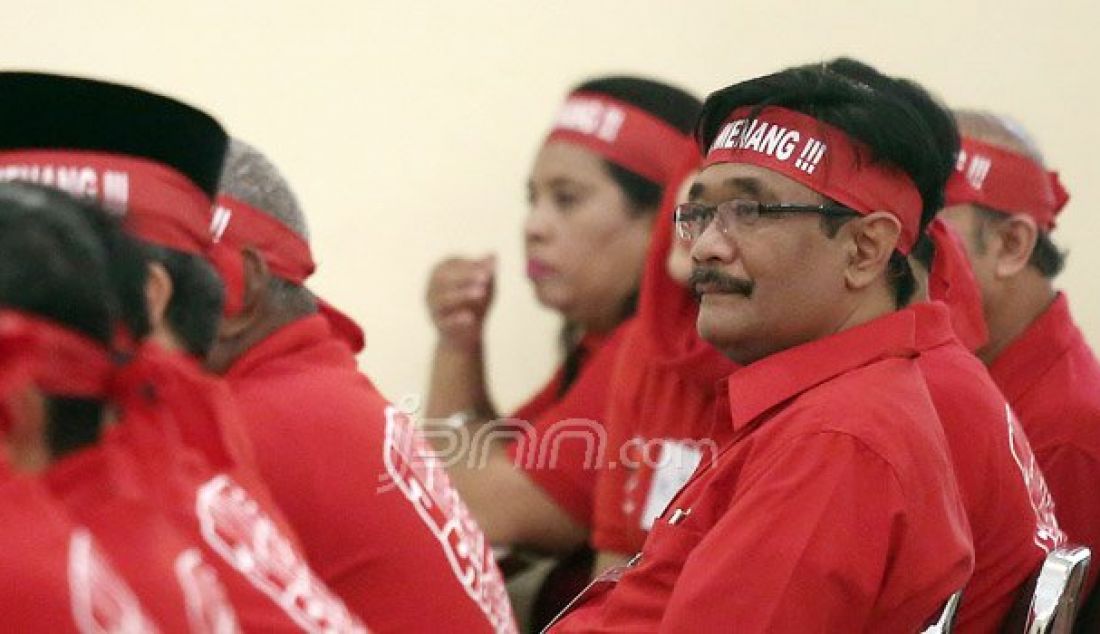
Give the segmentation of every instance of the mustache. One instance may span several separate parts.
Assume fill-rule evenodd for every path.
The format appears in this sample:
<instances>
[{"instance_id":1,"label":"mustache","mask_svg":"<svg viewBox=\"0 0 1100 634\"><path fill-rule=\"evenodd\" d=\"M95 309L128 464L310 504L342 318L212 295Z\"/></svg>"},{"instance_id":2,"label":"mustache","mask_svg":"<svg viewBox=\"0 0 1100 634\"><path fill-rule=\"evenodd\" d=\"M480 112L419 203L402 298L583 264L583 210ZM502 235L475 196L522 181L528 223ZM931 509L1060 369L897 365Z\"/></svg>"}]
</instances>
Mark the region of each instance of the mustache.
<instances>
[{"instance_id":1,"label":"mustache","mask_svg":"<svg viewBox=\"0 0 1100 634\"><path fill-rule=\"evenodd\" d=\"M698 285L712 285L716 287L718 292L743 295L750 298L756 285L748 280L727 275L714 268L695 266L692 270L689 280L689 285L697 297L701 295L697 289Z\"/></svg>"}]
</instances>

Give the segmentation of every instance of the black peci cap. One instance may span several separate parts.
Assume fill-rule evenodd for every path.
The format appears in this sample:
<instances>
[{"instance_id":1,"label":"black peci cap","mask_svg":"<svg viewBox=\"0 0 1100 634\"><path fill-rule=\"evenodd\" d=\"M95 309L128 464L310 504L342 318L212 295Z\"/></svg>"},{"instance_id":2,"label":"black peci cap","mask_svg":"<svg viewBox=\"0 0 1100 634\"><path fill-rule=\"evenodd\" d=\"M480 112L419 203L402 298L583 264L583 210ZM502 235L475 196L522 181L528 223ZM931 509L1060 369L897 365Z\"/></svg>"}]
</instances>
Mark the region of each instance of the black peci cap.
<instances>
[{"instance_id":1,"label":"black peci cap","mask_svg":"<svg viewBox=\"0 0 1100 634\"><path fill-rule=\"evenodd\" d=\"M215 197L228 142L228 135L217 121L202 111L170 98L120 84L60 75L26 72L0 72L0 151L11 150L44 149L93 151L137 157L161 163L184 175L211 198Z\"/></svg>"}]
</instances>

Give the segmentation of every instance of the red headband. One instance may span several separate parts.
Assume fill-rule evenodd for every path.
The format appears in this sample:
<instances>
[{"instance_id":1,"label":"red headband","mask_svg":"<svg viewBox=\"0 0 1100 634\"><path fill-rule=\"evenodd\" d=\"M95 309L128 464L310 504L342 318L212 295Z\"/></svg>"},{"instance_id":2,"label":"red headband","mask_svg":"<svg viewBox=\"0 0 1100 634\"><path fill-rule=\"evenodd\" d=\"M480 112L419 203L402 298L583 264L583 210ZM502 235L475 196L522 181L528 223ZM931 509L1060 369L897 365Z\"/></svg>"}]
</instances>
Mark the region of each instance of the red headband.
<instances>
[{"instance_id":1,"label":"red headband","mask_svg":"<svg viewBox=\"0 0 1100 634\"><path fill-rule=\"evenodd\" d=\"M955 172L949 180L946 190L946 205L977 204L1004 213L1024 213L1034 218L1040 227L1048 231L1054 228L1056 216L1069 200L1069 195L1060 182L1057 172L1048 171L1027 156L968 137L963 137Z\"/></svg>"},{"instance_id":2,"label":"red headband","mask_svg":"<svg viewBox=\"0 0 1100 634\"><path fill-rule=\"evenodd\" d=\"M247 246L256 249L264 259L272 275L301 286L314 273L316 266L308 243L282 223L269 215L236 198L223 194L218 197L213 219L209 229L214 242L227 247L238 254L240 249ZM322 299L317 298L319 309L336 332L342 336L357 353L365 347L365 335L353 320ZM231 302L240 305L242 290L237 290L237 295ZM243 290L243 282L237 287ZM243 270L239 274L243 281Z\"/></svg>"},{"instance_id":3,"label":"red headband","mask_svg":"<svg viewBox=\"0 0 1100 634\"><path fill-rule=\"evenodd\" d=\"M17 355L17 363L22 363L28 380L44 392L54 395L83 398L101 398L108 393L114 368L107 347L72 330L38 317L11 310L2 310L0 314L0 353L3 359L2 366L8 366L8 355Z\"/></svg>"},{"instance_id":4,"label":"red headband","mask_svg":"<svg viewBox=\"0 0 1100 634\"><path fill-rule=\"evenodd\" d=\"M584 146L616 164L662 186L666 185L683 163L685 155L697 155L696 147L688 136L654 115L635 106L598 93L576 92L569 96L558 113L546 142L561 140Z\"/></svg>"},{"instance_id":5,"label":"red headband","mask_svg":"<svg viewBox=\"0 0 1100 634\"><path fill-rule=\"evenodd\" d=\"M740 163L760 166L787 177L861 214L888 211L900 220L902 230L897 250L907 255L918 237L922 207L922 197L911 179L899 170L872 162L871 150L841 130L802 113L768 105L753 117L754 107L742 107L732 113L711 145L703 167L721 163Z\"/></svg>"},{"instance_id":6,"label":"red headband","mask_svg":"<svg viewBox=\"0 0 1100 634\"><path fill-rule=\"evenodd\" d=\"M238 199L223 194L218 196L214 215L209 230L214 242L226 244L235 249L251 247L257 250L263 257L273 275L300 286L316 269L308 243L278 220Z\"/></svg>"},{"instance_id":7,"label":"red headband","mask_svg":"<svg viewBox=\"0 0 1100 634\"><path fill-rule=\"evenodd\" d=\"M92 199L108 210L123 216L124 229L131 235L148 243L207 258L219 271L227 288L226 313L231 314L238 309L229 298L239 296L241 283L232 255L211 242L209 231L211 204L209 197L186 177L172 168L150 160L131 156L81 150L47 150L25 149L0 153L0 181L20 180L57 188L77 197Z\"/></svg>"},{"instance_id":8,"label":"red headband","mask_svg":"<svg viewBox=\"0 0 1100 634\"><path fill-rule=\"evenodd\" d=\"M47 150L25 149L0 153L0 181L20 180L57 188L79 198L90 198L109 210L123 216L127 230L135 236L148 242L189 253L202 253L210 242L206 228L210 215L210 198L184 175L169 167L150 160L130 156L80 150Z\"/></svg>"}]
</instances>

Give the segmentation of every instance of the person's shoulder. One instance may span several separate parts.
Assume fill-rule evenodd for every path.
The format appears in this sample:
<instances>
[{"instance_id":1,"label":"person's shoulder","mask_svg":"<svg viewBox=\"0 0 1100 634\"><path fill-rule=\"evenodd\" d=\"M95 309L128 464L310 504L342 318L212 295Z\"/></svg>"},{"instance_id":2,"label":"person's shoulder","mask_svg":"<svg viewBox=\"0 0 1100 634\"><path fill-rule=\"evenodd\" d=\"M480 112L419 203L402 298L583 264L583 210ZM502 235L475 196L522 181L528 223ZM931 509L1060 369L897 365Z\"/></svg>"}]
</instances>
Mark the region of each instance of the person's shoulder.
<instances>
[{"instance_id":1,"label":"person's shoulder","mask_svg":"<svg viewBox=\"0 0 1100 634\"><path fill-rule=\"evenodd\" d=\"M250 431L259 452L263 442L255 438L259 435L277 435L302 442L314 447L337 447L366 442L375 443L381 439L386 423L386 412L391 405L364 374L340 368L304 367L299 370L235 385L233 391L240 416Z\"/></svg>"},{"instance_id":2,"label":"person's shoulder","mask_svg":"<svg viewBox=\"0 0 1100 634\"><path fill-rule=\"evenodd\" d=\"M939 347L922 353L917 362L937 412L947 426L955 418L964 418L968 421L991 419L999 422L1001 429L1006 418L1006 400L982 363L959 344Z\"/></svg>"},{"instance_id":3,"label":"person's shoulder","mask_svg":"<svg viewBox=\"0 0 1100 634\"><path fill-rule=\"evenodd\" d=\"M928 410L927 389L917 366L911 358L889 358L875 361L843 373L812 387L796 397L793 407L811 419L816 419L824 426L846 432L877 426L877 420L885 417L893 419L901 416L924 415Z\"/></svg>"},{"instance_id":4,"label":"person's shoulder","mask_svg":"<svg viewBox=\"0 0 1100 634\"><path fill-rule=\"evenodd\" d=\"M1079 445L1100 457L1100 365L1091 349L1083 343L1066 352L1036 380L1032 387L1011 403L1038 452L1052 446Z\"/></svg>"},{"instance_id":5,"label":"person's shoulder","mask_svg":"<svg viewBox=\"0 0 1100 634\"><path fill-rule=\"evenodd\" d=\"M345 406L385 406L385 400L369 378L354 368L313 364L288 364L278 367L272 367L269 371L230 383L233 393L239 397L248 400L255 398L273 398L282 401L293 399L316 405Z\"/></svg>"},{"instance_id":6,"label":"person's shoulder","mask_svg":"<svg viewBox=\"0 0 1100 634\"><path fill-rule=\"evenodd\" d=\"M923 451L932 446L943 447L942 430L923 379L912 359L892 358L878 361L845 373L807 391L795 399L783 414L788 419L791 434L810 434L823 433L847 435L859 441L893 464L906 463L905 455L912 450Z\"/></svg>"},{"instance_id":7,"label":"person's shoulder","mask_svg":"<svg viewBox=\"0 0 1100 634\"><path fill-rule=\"evenodd\" d=\"M1051 370L1051 380L1063 385L1067 404L1081 414L1088 417L1095 425L1100 425L1100 364L1093 349L1083 341L1071 348ZM1048 385L1054 386L1049 380Z\"/></svg>"}]
</instances>

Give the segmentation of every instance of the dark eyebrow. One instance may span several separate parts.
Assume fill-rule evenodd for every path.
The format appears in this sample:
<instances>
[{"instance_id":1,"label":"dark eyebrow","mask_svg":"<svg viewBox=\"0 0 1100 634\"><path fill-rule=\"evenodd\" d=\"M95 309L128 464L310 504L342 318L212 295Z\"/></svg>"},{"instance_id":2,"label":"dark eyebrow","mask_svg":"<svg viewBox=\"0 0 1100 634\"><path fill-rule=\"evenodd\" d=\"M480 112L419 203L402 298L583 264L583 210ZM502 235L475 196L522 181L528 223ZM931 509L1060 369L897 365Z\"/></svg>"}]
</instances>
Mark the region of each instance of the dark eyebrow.
<instances>
[{"instance_id":1,"label":"dark eyebrow","mask_svg":"<svg viewBox=\"0 0 1100 634\"><path fill-rule=\"evenodd\" d=\"M688 200L692 202L697 201L704 194L706 187L702 184L697 182L692 184L689 190L688 196Z\"/></svg>"},{"instance_id":2,"label":"dark eyebrow","mask_svg":"<svg viewBox=\"0 0 1100 634\"><path fill-rule=\"evenodd\" d=\"M738 190L747 194L754 199L759 200L763 194L763 188L758 180L753 178L735 177L724 181L725 186Z\"/></svg>"}]
</instances>

